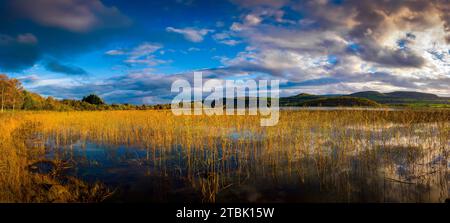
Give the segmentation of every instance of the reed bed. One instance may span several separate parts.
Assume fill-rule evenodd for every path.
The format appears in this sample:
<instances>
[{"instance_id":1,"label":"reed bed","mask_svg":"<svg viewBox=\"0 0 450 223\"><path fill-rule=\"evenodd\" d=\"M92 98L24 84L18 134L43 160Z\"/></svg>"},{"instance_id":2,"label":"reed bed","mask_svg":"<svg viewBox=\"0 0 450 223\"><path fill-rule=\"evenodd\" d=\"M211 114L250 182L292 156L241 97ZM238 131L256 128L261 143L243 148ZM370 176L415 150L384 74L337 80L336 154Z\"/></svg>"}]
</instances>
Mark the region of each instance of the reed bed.
<instances>
[{"instance_id":1,"label":"reed bed","mask_svg":"<svg viewBox=\"0 0 450 223\"><path fill-rule=\"evenodd\" d=\"M165 175L175 176L184 180L201 195L203 202L216 202L235 197L239 201L264 202L262 194L266 186L268 191L280 185L295 185L318 182L317 187L321 192L334 191L335 201L362 201L353 194L361 194L367 201L384 202L424 201L439 202L448 198L448 161L450 146L450 110L425 110L377 111L354 110L312 111L281 111L279 124L273 127L260 127L260 116L174 116L170 110L156 111L109 111L87 112L24 112L0 114L0 200L8 202L42 202L57 201L66 202L101 201L111 192L99 185L89 185L77 180L77 187L62 185L70 188L49 196L49 189L36 192L37 176L26 168L40 159L52 148L62 148L69 151L74 145L92 143L99 145L139 147L147 152L140 165L151 165L153 171ZM429 194L425 197L417 190L410 190L405 194L396 184L428 187ZM368 198L364 186L384 191L384 198ZM57 179L43 175L38 175L50 184L57 185ZM373 180L373 176L383 176L383 185L372 186L381 182ZM58 162L67 162L71 156L55 157ZM259 192L250 193L256 189L249 185L260 184ZM284 195L274 195L273 202Z\"/></svg>"}]
</instances>

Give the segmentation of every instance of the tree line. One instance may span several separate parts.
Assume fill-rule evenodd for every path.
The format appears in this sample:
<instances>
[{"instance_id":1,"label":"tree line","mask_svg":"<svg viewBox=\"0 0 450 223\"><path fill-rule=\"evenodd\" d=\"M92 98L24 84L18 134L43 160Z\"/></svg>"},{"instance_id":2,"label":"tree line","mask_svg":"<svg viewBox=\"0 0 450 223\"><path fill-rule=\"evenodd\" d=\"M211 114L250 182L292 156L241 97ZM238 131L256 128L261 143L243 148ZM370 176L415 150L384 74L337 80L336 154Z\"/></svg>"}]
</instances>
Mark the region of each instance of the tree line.
<instances>
[{"instance_id":1,"label":"tree line","mask_svg":"<svg viewBox=\"0 0 450 223\"><path fill-rule=\"evenodd\" d=\"M170 109L170 104L145 105L119 104L106 104L103 99L94 94L86 96L81 100L67 99L58 100L53 97L44 97L38 94L25 90L19 80L12 78L8 78L8 76L4 74L0 74L0 112L4 112L6 110L43 110L66 111L79 110L77 111L88 110L92 111L97 110L136 110L159 109Z\"/></svg>"}]
</instances>

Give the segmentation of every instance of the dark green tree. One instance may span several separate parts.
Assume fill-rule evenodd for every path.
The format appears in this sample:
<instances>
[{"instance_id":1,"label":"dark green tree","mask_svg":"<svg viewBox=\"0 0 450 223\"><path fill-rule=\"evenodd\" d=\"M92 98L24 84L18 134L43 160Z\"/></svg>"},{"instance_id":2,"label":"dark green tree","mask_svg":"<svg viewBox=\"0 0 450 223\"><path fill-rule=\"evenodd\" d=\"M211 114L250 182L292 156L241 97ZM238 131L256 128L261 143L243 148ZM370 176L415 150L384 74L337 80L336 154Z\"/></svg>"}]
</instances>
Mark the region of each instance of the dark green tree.
<instances>
[{"instance_id":1,"label":"dark green tree","mask_svg":"<svg viewBox=\"0 0 450 223\"><path fill-rule=\"evenodd\" d=\"M27 110L32 110L36 108L36 101L32 98L31 94L27 91L23 91L23 102L22 109Z\"/></svg>"},{"instance_id":2,"label":"dark green tree","mask_svg":"<svg viewBox=\"0 0 450 223\"><path fill-rule=\"evenodd\" d=\"M94 94L90 94L92 95L89 95L85 97L83 97L82 101L90 104L97 105L101 105L105 104L103 100L103 99L98 96Z\"/></svg>"}]
</instances>

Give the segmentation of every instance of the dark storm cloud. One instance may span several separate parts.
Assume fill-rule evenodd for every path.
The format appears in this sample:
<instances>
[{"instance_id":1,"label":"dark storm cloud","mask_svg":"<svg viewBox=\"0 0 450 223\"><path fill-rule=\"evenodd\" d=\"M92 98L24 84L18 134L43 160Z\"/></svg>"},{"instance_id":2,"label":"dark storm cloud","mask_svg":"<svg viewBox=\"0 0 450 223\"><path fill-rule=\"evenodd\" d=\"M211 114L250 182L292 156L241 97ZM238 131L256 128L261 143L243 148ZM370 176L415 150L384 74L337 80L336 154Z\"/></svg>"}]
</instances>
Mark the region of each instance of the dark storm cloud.
<instances>
[{"instance_id":1,"label":"dark storm cloud","mask_svg":"<svg viewBox=\"0 0 450 223\"><path fill-rule=\"evenodd\" d=\"M175 94L170 92L171 84L178 79L184 79L192 82L193 73L182 73L170 75L142 74L135 74L123 75L109 78L99 82L83 83L73 86L49 85L39 86L31 90L38 91L45 95L64 95L65 98L72 98L79 99L88 94L95 93L105 98L108 103L123 103L144 104L169 103ZM337 72L326 78L313 79L300 82L290 81L281 85L284 87L325 86L331 86L335 84L344 83L378 82L396 86L405 89L416 89L419 85L423 89L436 89L445 90L450 84L450 78L445 77L437 79L422 77L423 78L411 77L401 77L384 72L366 73L355 73L350 75ZM232 76L227 70L215 69L213 70L210 69L206 70L202 70L204 78L221 78ZM36 81L37 77L28 77Z\"/></svg>"},{"instance_id":2,"label":"dark storm cloud","mask_svg":"<svg viewBox=\"0 0 450 223\"><path fill-rule=\"evenodd\" d=\"M192 73L187 73L185 74L167 75L145 74L130 74L111 77L101 81L88 83L84 82L73 86L49 85L43 85L30 89L45 95L62 95L66 98L79 99L88 94L94 93L99 95L109 103L125 103L142 104L159 103L163 99L173 98L174 94L170 92L172 82L179 78L182 78L188 80L192 80Z\"/></svg>"},{"instance_id":3,"label":"dark storm cloud","mask_svg":"<svg viewBox=\"0 0 450 223\"><path fill-rule=\"evenodd\" d=\"M374 84L382 88L399 88L423 91L430 91L448 92L449 76L446 57L448 53L445 41L450 44L450 5L448 0L387 1L383 0L356 0L334 1L318 0L290 1L271 5L264 1L235 0L234 2L244 9L241 21L234 26L236 32L250 44L250 50L241 58L231 60L222 70L246 72L261 72L285 79L296 87L308 87L327 90L332 86L348 87L359 86L354 88ZM274 20L260 15L269 8L273 10L282 10L287 13L287 7L302 16L294 23L273 25ZM324 70L330 64L320 59L328 55L333 55L342 62ZM248 15L253 15L254 23L245 22ZM284 58L280 60L267 56L279 52L277 58Z\"/></svg>"},{"instance_id":4,"label":"dark storm cloud","mask_svg":"<svg viewBox=\"0 0 450 223\"><path fill-rule=\"evenodd\" d=\"M450 2L449 4L448 0L441 0L437 7L440 9L441 13L441 17L444 22L444 27L447 33L446 40L446 42L450 44Z\"/></svg>"},{"instance_id":5,"label":"dark storm cloud","mask_svg":"<svg viewBox=\"0 0 450 223\"><path fill-rule=\"evenodd\" d=\"M378 63L386 66L393 67L415 67L419 68L425 64L425 60L420 56L409 50L405 49L394 49L382 47L370 41L359 42L360 46L361 44L361 49L357 53L360 57L366 61L370 61Z\"/></svg>"},{"instance_id":6,"label":"dark storm cloud","mask_svg":"<svg viewBox=\"0 0 450 223\"><path fill-rule=\"evenodd\" d=\"M335 84L340 83L351 83L378 82L403 88L408 89L415 89L419 88L426 89L435 89L446 90L450 84L450 78L448 77L435 78L419 77L401 77L384 72L364 73L357 73L350 75L343 73L338 73L338 72L331 75L331 77L322 78L314 79L298 82L290 82L290 87L295 86L299 87L308 86L323 86Z\"/></svg>"},{"instance_id":7,"label":"dark storm cloud","mask_svg":"<svg viewBox=\"0 0 450 223\"><path fill-rule=\"evenodd\" d=\"M334 85L341 85L342 89L354 89L374 83L387 88L403 88L419 90L437 90L447 94L450 83L446 66L448 55L447 44L443 47L439 40L445 40L450 44L449 7L448 0L389 1L383 0L306 1L232 0L239 14L228 13L229 19L219 27L214 28L219 35L219 30L240 42L241 53L229 54L217 49L215 56L225 58L222 63L223 67L215 67L204 70L204 75L213 78L226 78L235 74L261 76L280 79L299 87L304 86L327 91ZM95 51L108 45L145 42L164 43L164 47L172 47L174 42L165 30L169 27L176 27L178 33L193 25L199 28L212 28L203 19L210 17L201 13L204 9L193 11L191 6L177 10L184 18L180 20L167 16L163 2L136 5L123 2L76 0L52 1L48 0L26 1L0 1L0 33L3 37L3 43L0 37L0 69L18 71L30 67L38 61L43 61L44 67L51 71L73 75L59 80L39 80L34 77L29 77L31 89L40 93L68 98L78 98L95 92L110 102L144 103L144 98L162 99L170 97L170 84L178 77L192 80L188 74L159 75L155 74L129 74L113 77L82 77L98 81L74 83L66 81L81 78L76 76L86 73L82 68L67 63L68 59L76 58L77 54ZM131 15L140 23L146 28L130 26L130 21L116 7L117 3L124 12L142 12ZM178 70L185 66L174 57L174 63L169 65ZM191 61L206 68L210 64L195 60ZM433 42L437 42L435 51L425 52L433 46ZM46 58L58 58L51 63L46 62ZM209 44L209 36L200 44ZM149 20L164 24L160 27ZM201 5L206 3L191 2L195 5ZM223 11L218 5L214 10ZM147 57L148 62L155 58ZM133 5L131 9L123 6ZM336 57L335 63L330 57ZM143 60L127 60L138 62ZM185 15L185 10L191 11ZM135 71L144 73L148 71Z\"/></svg>"},{"instance_id":8,"label":"dark storm cloud","mask_svg":"<svg viewBox=\"0 0 450 223\"><path fill-rule=\"evenodd\" d=\"M400 16L397 19L398 26L411 26L417 29L424 29L430 27L432 22L427 19L428 14L432 13L433 9L439 10L437 6L433 5L432 1L388 1L348 1L356 12L355 20L359 23L350 30L349 34L349 38L361 45L362 49L359 54L362 59L393 67L422 67L425 63L424 59L410 50L394 49L387 48L379 45L378 39L383 37L388 30L384 23L392 15L406 9L415 14L414 16L408 15Z\"/></svg>"},{"instance_id":9,"label":"dark storm cloud","mask_svg":"<svg viewBox=\"0 0 450 223\"><path fill-rule=\"evenodd\" d=\"M425 63L421 56L408 51L392 50L386 49L379 45L377 40L389 32L388 28L385 23L387 19L393 19L393 15L396 15L396 25L400 27L411 27L417 30L423 30L433 26L437 21L430 20L431 15L439 13L448 28L449 10L449 5L448 1L427 1L423 0L415 1L352 1L348 1L357 11L355 19L359 22L350 32L350 38L361 44L366 49L360 56L367 61L372 61L389 66L408 67L421 67ZM447 35L449 35L450 30L446 28Z\"/></svg>"},{"instance_id":10,"label":"dark storm cloud","mask_svg":"<svg viewBox=\"0 0 450 223\"><path fill-rule=\"evenodd\" d=\"M30 89L45 95L62 95L66 98L75 99L80 99L84 96L93 93L98 94L109 103L121 103L144 104L169 103L177 93L171 93L171 86L174 81L179 79L188 80L193 86L193 72L181 73L168 75L160 74L142 74L140 73L115 76L100 81L84 82L80 82L75 85L69 86L58 85L54 84L40 85ZM230 75L230 73L206 69L208 70L197 70L202 72L204 80L212 78L223 78ZM40 82L34 77L24 77L24 79L29 79L35 82Z\"/></svg>"},{"instance_id":11,"label":"dark storm cloud","mask_svg":"<svg viewBox=\"0 0 450 223\"><path fill-rule=\"evenodd\" d=\"M43 26L54 27L60 28L75 32L86 32L98 28L108 28L126 26L132 22L115 7L108 7L98 0L66 0L62 1L46 0L34 0L31 2L27 0L16 0L11 2L11 8L21 17L29 19Z\"/></svg>"},{"instance_id":12,"label":"dark storm cloud","mask_svg":"<svg viewBox=\"0 0 450 223\"><path fill-rule=\"evenodd\" d=\"M21 0L17 1L0 1L0 35L3 41L0 44L0 70L19 72L32 66L41 60L43 55L55 57L62 61L69 56L72 58L76 55L82 53L102 47L108 44L111 39L117 38L118 35L122 35L124 29L129 29L131 24L131 20L125 16L116 8L112 6L106 6L99 1L81 0L74 0L56 1L44 0L30 1ZM15 40L5 43L5 36ZM129 31L126 34L133 35L135 31ZM32 44L33 40L32 36L37 40ZM31 33L27 36L22 33Z\"/></svg>"},{"instance_id":13,"label":"dark storm cloud","mask_svg":"<svg viewBox=\"0 0 450 223\"><path fill-rule=\"evenodd\" d=\"M79 67L73 65L67 64L63 64L55 60L50 60L45 63L45 68L50 71L58 73L61 73L69 75L87 75L88 73L83 69Z\"/></svg>"},{"instance_id":14,"label":"dark storm cloud","mask_svg":"<svg viewBox=\"0 0 450 223\"><path fill-rule=\"evenodd\" d=\"M40 57L40 53L36 45L36 38L30 34L25 34L14 37L8 35L4 35L0 34L0 70L5 71L20 71L23 69L33 66L36 60Z\"/></svg>"},{"instance_id":15,"label":"dark storm cloud","mask_svg":"<svg viewBox=\"0 0 450 223\"><path fill-rule=\"evenodd\" d=\"M439 15L444 23L444 27L442 27L448 34L444 37L448 42L450 39L450 5L448 1L444 0L439 0L395 1L373 0L347 0L337 4L332 1L296 1L285 4L293 8L307 17L309 21L313 21L315 25L314 29L323 31L332 30L336 30L344 38L359 44L365 50L360 52L359 56L364 60L373 62L392 67L421 67L425 64L422 56L410 51L403 51L387 48L379 44L379 40L391 32L390 27L386 24L394 22L396 26L400 28L410 27L417 30L424 30L435 25L438 21L430 20L431 16L435 14Z\"/></svg>"}]
</instances>

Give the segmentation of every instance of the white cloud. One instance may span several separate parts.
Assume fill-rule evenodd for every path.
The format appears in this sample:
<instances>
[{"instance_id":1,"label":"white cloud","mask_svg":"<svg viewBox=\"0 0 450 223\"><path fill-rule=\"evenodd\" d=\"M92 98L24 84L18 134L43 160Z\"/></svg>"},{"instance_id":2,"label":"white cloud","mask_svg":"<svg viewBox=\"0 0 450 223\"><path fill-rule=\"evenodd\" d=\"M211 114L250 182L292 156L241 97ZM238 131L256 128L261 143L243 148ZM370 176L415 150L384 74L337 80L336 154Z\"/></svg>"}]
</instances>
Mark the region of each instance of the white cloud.
<instances>
[{"instance_id":1,"label":"white cloud","mask_svg":"<svg viewBox=\"0 0 450 223\"><path fill-rule=\"evenodd\" d=\"M123 55L126 53L122 50L110 50L104 53L111 56Z\"/></svg>"},{"instance_id":2,"label":"white cloud","mask_svg":"<svg viewBox=\"0 0 450 223\"><path fill-rule=\"evenodd\" d=\"M161 50L164 47L160 44L144 42L139 45L131 49L113 49L105 52L106 55L115 56L127 56L124 61L126 64L135 65L139 64L143 65L154 66L156 65L170 62L171 61L162 60L157 58L154 53L160 51L161 55L165 53Z\"/></svg>"},{"instance_id":3,"label":"white cloud","mask_svg":"<svg viewBox=\"0 0 450 223\"><path fill-rule=\"evenodd\" d=\"M234 39L232 39L234 34L231 33L233 32L229 32L225 31L226 32L217 33L213 35L213 39L220 43L225 44L230 46L234 46L242 42Z\"/></svg>"},{"instance_id":4,"label":"white cloud","mask_svg":"<svg viewBox=\"0 0 450 223\"><path fill-rule=\"evenodd\" d=\"M262 19L257 15L251 14L249 14L245 16L245 23L249 25L256 25L260 23L261 23Z\"/></svg>"},{"instance_id":5,"label":"white cloud","mask_svg":"<svg viewBox=\"0 0 450 223\"><path fill-rule=\"evenodd\" d=\"M228 40L231 34L249 44L246 50L240 53L234 58L222 60L228 72L244 71L256 73L267 73L277 78L289 80L298 90L303 89L307 92L334 93L373 89L382 91L399 90L408 90L425 91L442 95L450 95L448 84L450 84L450 41L445 38L449 36L444 16L437 6L443 2L434 4L423 1L400 4L389 2L376 3L368 0L365 4L356 4L351 0L345 6L335 5L326 1L303 3L273 3L265 0L257 1L235 0L237 4L247 9L239 21L232 23L229 32L219 33L213 36L216 41ZM296 22L285 19L284 6L298 12L308 12L309 17ZM349 44L357 43L362 49L356 52L349 51ZM408 33L413 34L415 38L404 40L406 47L398 47L399 41L408 37ZM330 62L330 56L337 58L336 62Z\"/></svg>"},{"instance_id":6,"label":"white cloud","mask_svg":"<svg viewBox=\"0 0 450 223\"><path fill-rule=\"evenodd\" d=\"M188 40L194 42L201 42L204 40L204 36L205 36L209 33L214 32L214 30L208 29L200 29L188 27L188 28L179 29L171 27L167 27L166 30L167 32L171 32L181 34Z\"/></svg>"},{"instance_id":7,"label":"white cloud","mask_svg":"<svg viewBox=\"0 0 450 223\"><path fill-rule=\"evenodd\" d=\"M151 54L162 48L163 47L159 44L155 44L145 42L141 44L133 49L130 53L130 57L133 58L137 58Z\"/></svg>"},{"instance_id":8,"label":"white cloud","mask_svg":"<svg viewBox=\"0 0 450 223\"><path fill-rule=\"evenodd\" d=\"M158 59L152 54L163 47L162 46L158 44L154 44L145 42L134 48L128 53L129 57L124 61L125 63L134 64L144 64L152 66L167 62L167 61L162 60Z\"/></svg>"},{"instance_id":9,"label":"white cloud","mask_svg":"<svg viewBox=\"0 0 450 223\"><path fill-rule=\"evenodd\" d=\"M223 40L218 42L231 46L234 46L242 42L236 40L230 39L228 40Z\"/></svg>"},{"instance_id":10,"label":"white cloud","mask_svg":"<svg viewBox=\"0 0 450 223\"><path fill-rule=\"evenodd\" d=\"M237 22L236 22L232 23L232 24L230 28L232 31L242 31L243 29L243 25Z\"/></svg>"}]
</instances>

